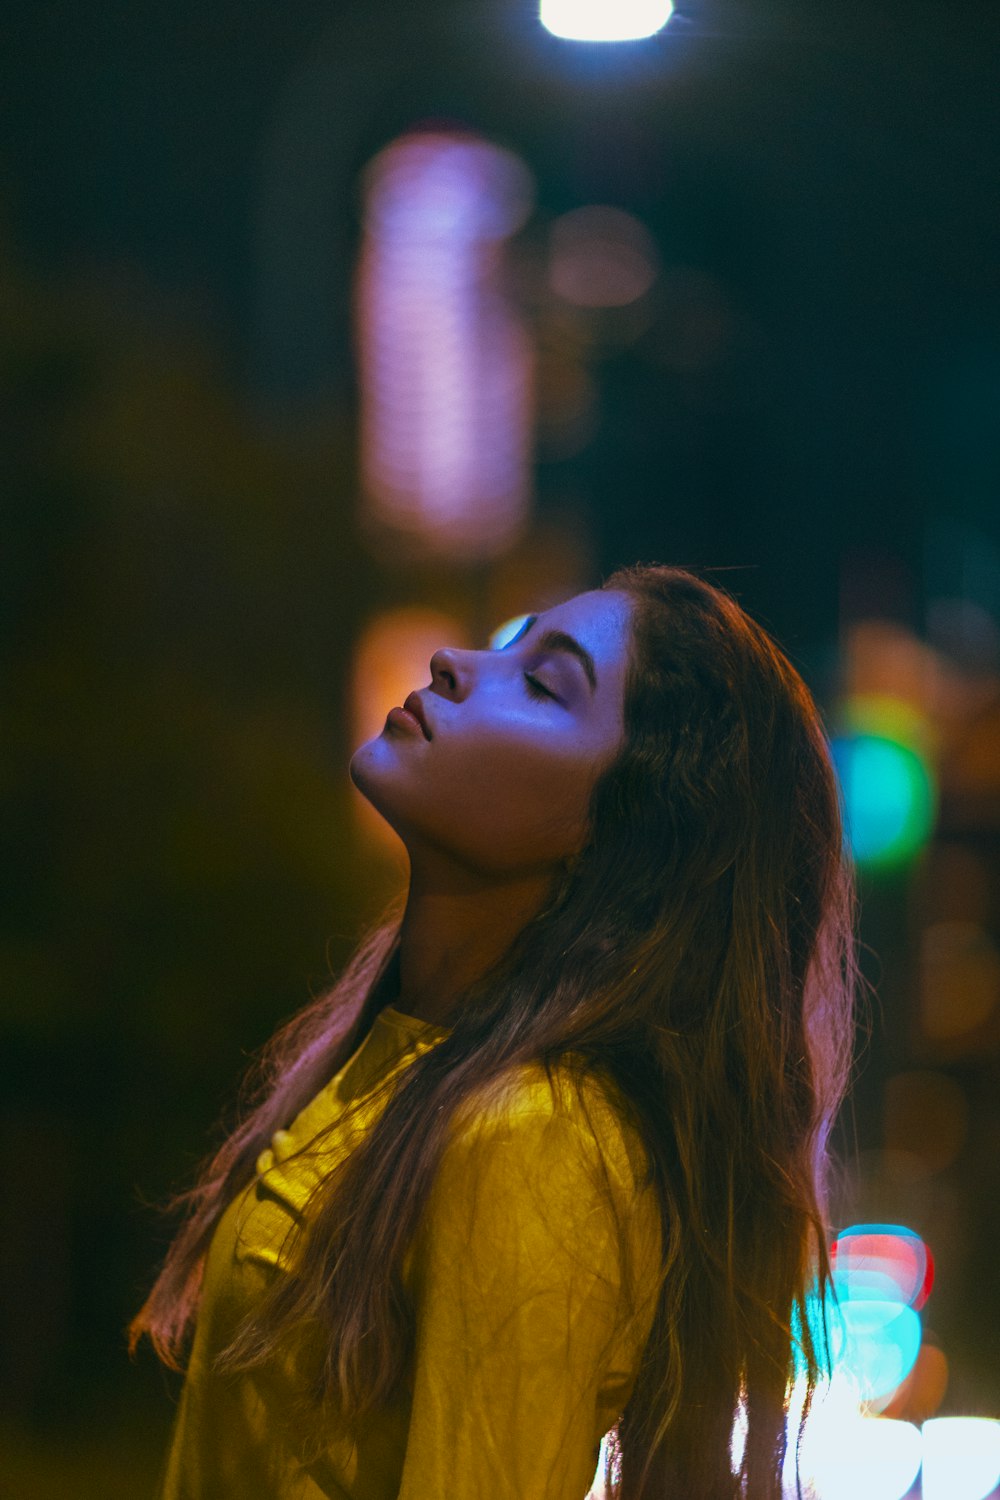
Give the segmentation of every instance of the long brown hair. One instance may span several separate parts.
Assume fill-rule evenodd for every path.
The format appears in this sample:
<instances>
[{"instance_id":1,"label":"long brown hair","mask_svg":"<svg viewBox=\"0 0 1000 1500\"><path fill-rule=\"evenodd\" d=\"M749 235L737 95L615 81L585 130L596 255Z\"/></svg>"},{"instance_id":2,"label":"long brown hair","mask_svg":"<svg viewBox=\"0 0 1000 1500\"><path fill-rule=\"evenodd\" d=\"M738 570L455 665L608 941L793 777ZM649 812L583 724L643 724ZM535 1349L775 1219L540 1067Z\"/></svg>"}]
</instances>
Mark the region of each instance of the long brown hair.
<instances>
[{"instance_id":1,"label":"long brown hair","mask_svg":"<svg viewBox=\"0 0 1000 1500\"><path fill-rule=\"evenodd\" d=\"M602 587L628 592L634 607L625 689L623 749L594 785L583 855L555 877L550 898L497 963L465 992L448 1035L409 1066L367 1136L324 1183L292 1276L282 1278L219 1361L229 1370L257 1365L297 1328L320 1327L326 1352L313 1396L356 1419L391 1395L412 1349L413 1312L401 1290L400 1262L419 1221L456 1110L520 1063L574 1063L623 1107L640 1130L660 1205L663 1251L658 1302L634 1390L610 1437L606 1479L616 1499L779 1500L791 1383L800 1374L809 1397L827 1365L809 1305L829 1287L829 1136L850 1078L856 981L853 894L828 746L810 693L784 654L730 596L682 569L638 564L613 572ZM178 1203L187 1213L151 1293L130 1327L131 1347L147 1332L164 1362L178 1369L194 1322L207 1247L225 1206L253 1178L256 1156L349 1057L379 1008L379 986L398 950L404 902L400 896L359 946L338 982L275 1035L253 1071L243 1120ZM737 1419L746 1433L737 1473L730 1448Z\"/></svg>"}]
</instances>

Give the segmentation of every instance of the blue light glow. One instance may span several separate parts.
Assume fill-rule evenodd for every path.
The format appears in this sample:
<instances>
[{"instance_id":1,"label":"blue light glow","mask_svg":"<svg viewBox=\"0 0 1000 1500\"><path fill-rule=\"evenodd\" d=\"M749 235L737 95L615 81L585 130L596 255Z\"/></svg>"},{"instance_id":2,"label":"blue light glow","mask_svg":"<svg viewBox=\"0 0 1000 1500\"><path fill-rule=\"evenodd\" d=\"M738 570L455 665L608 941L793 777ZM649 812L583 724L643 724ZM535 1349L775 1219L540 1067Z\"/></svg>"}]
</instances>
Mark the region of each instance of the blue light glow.
<instances>
[{"instance_id":1,"label":"blue light glow","mask_svg":"<svg viewBox=\"0 0 1000 1500\"><path fill-rule=\"evenodd\" d=\"M909 1374L916 1361L922 1337L920 1316L911 1308L893 1300L877 1301L867 1297L861 1300L850 1299L841 1304L840 1311L846 1334L842 1357L855 1382L861 1399L871 1401L891 1394Z\"/></svg>"}]
</instances>

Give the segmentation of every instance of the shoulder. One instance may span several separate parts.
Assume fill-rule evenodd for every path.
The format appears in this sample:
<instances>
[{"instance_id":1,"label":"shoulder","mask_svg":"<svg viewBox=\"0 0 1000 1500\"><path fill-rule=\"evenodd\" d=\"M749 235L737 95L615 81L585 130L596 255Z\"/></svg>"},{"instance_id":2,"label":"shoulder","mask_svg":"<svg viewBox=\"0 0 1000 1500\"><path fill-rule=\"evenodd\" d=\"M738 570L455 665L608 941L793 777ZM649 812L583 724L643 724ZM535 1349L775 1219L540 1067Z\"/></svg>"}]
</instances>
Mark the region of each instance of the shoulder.
<instances>
[{"instance_id":1,"label":"shoulder","mask_svg":"<svg viewBox=\"0 0 1000 1500\"><path fill-rule=\"evenodd\" d=\"M445 1141L402 1275L417 1304L446 1283L450 1299L498 1302L515 1295L523 1301L543 1292L563 1299L568 1289L616 1304L612 1317L645 1315L657 1293L663 1243L657 1193L642 1183L642 1143L630 1139L630 1128L613 1101L612 1092L572 1067L555 1067L550 1078L540 1063L512 1068L461 1102L448 1125Z\"/></svg>"},{"instance_id":2,"label":"shoulder","mask_svg":"<svg viewBox=\"0 0 1000 1500\"><path fill-rule=\"evenodd\" d=\"M655 1188L644 1182L646 1152L609 1088L570 1064L553 1067L551 1079L541 1062L513 1067L462 1101L452 1118L426 1206L417 1252L432 1264L465 1265L465 1274L492 1287L509 1272L510 1285L530 1286L538 1276L566 1285L579 1278L625 1294L630 1307L640 1288L656 1287L662 1245L660 1212Z\"/></svg>"},{"instance_id":3,"label":"shoulder","mask_svg":"<svg viewBox=\"0 0 1000 1500\"><path fill-rule=\"evenodd\" d=\"M614 1199L631 1203L643 1189L647 1174L648 1156L641 1136L619 1098L606 1083L583 1071L572 1058L554 1064L548 1072L541 1061L516 1065L461 1102L452 1120L445 1155L451 1159L483 1162L497 1152L512 1165L519 1163L532 1177L554 1171L557 1176L586 1176Z\"/></svg>"}]
</instances>

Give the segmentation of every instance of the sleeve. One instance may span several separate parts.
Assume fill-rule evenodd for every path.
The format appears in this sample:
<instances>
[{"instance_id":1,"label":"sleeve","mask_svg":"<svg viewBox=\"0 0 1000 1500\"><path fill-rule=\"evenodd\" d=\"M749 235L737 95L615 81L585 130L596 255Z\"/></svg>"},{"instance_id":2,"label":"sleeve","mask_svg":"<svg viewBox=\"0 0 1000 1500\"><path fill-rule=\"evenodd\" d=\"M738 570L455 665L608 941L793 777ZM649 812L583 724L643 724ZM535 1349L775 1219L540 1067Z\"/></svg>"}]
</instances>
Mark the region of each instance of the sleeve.
<instances>
[{"instance_id":1,"label":"sleeve","mask_svg":"<svg viewBox=\"0 0 1000 1500\"><path fill-rule=\"evenodd\" d=\"M584 1500L595 1475L600 1437L597 1398L619 1322L619 1245L615 1206L596 1140L570 1116L535 1111L462 1128L447 1145L416 1240L415 1272L416 1330L411 1418L398 1500Z\"/></svg>"}]
</instances>

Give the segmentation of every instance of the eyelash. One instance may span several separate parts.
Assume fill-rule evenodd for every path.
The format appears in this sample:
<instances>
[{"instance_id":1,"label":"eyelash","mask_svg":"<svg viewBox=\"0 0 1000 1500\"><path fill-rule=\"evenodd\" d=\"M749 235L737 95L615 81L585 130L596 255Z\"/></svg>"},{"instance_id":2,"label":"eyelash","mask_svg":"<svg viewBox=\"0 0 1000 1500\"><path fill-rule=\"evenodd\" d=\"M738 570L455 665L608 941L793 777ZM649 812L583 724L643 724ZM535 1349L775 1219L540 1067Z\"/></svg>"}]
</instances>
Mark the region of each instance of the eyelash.
<instances>
[{"instance_id":1,"label":"eyelash","mask_svg":"<svg viewBox=\"0 0 1000 1500\"><path fill-rule=\"evenodd\" d=\"M526 672L524 675L528 686L529 693L534 697L546 697L553 698L556 696L543 685L540 681L530 674Z\"/></svg>"}]
</instances>

